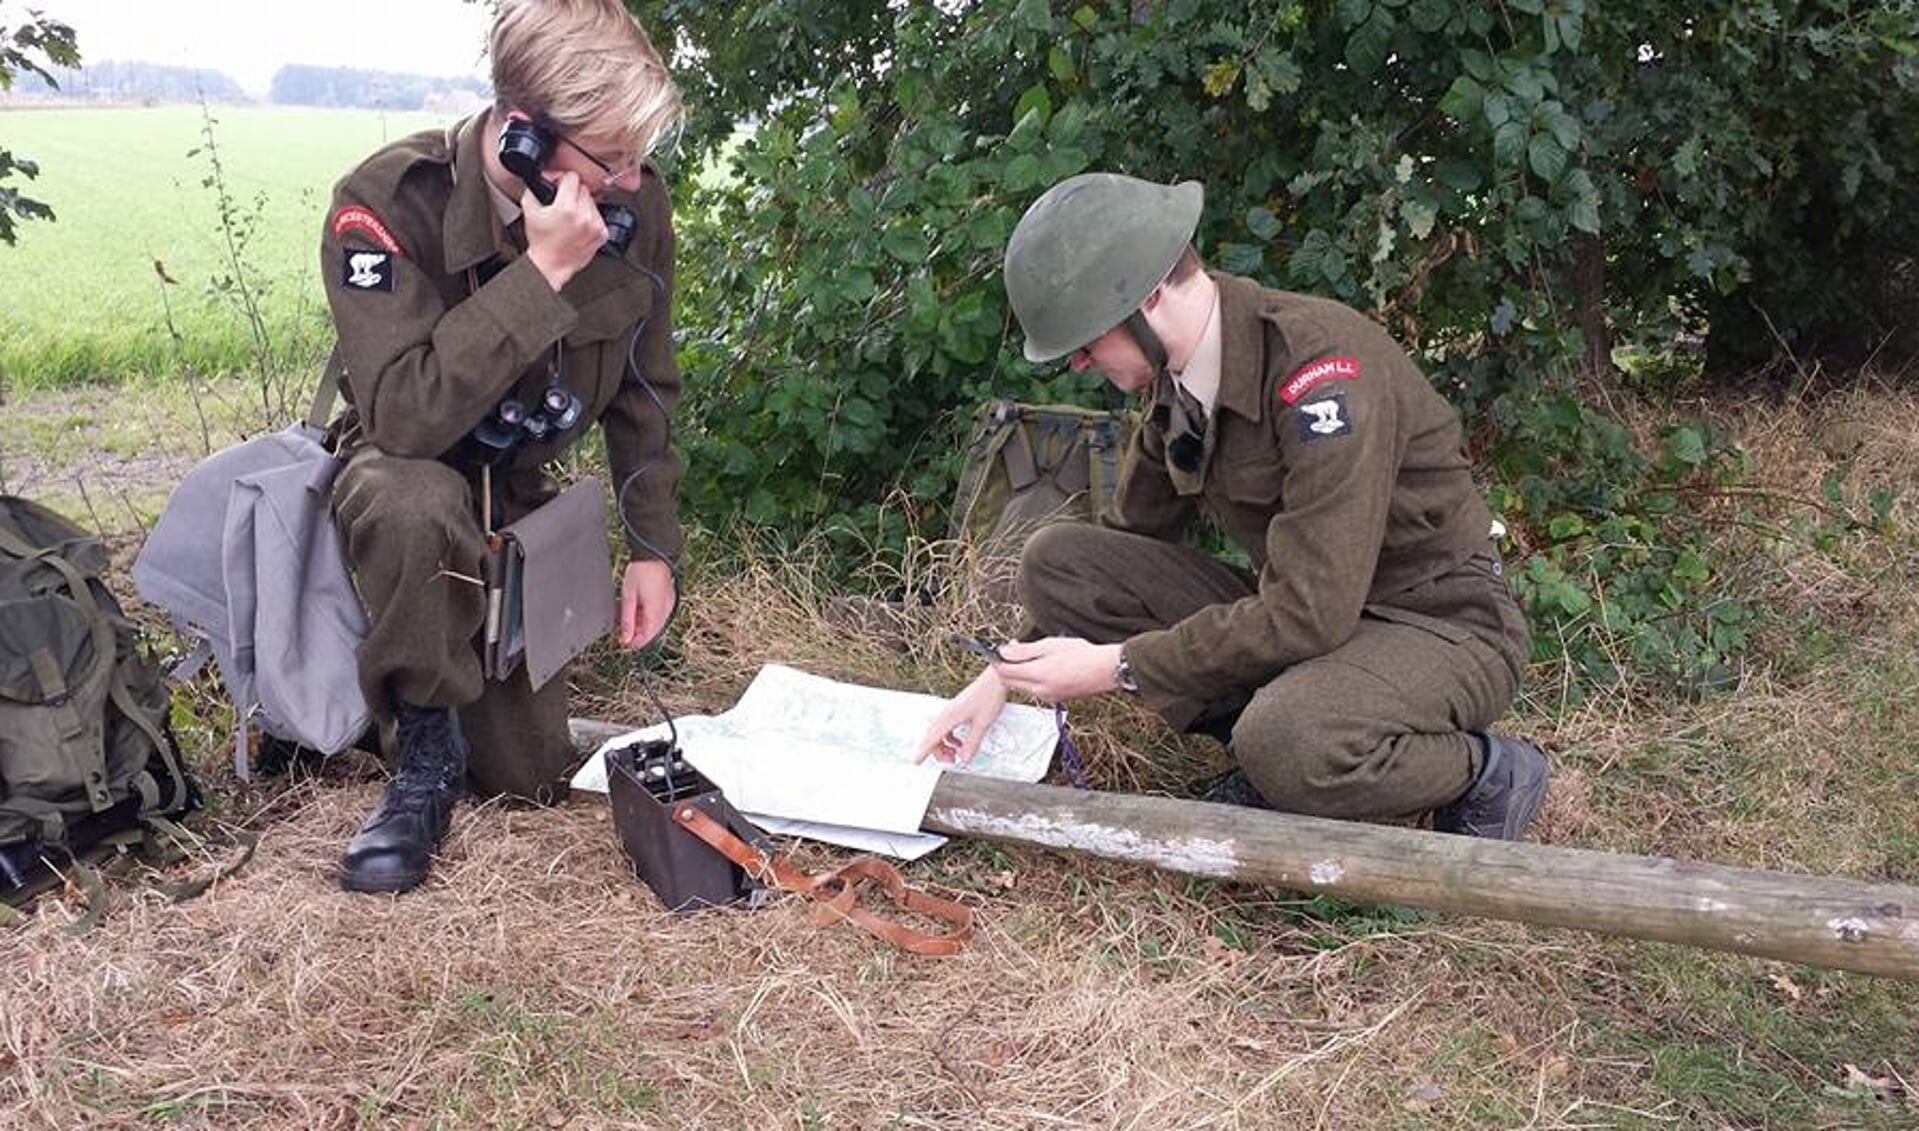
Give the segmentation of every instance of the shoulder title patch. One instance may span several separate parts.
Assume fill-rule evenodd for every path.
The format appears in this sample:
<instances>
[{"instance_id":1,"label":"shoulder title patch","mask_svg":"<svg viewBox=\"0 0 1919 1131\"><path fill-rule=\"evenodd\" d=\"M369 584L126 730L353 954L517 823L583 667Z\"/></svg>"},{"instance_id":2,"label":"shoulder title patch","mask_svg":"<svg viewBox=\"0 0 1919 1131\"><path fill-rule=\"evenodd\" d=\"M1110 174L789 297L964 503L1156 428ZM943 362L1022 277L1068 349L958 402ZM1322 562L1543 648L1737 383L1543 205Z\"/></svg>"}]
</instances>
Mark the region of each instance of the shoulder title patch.
<instances>
[{"instance_id":1,"label":"shoulder title patch","mask_svg":"<svg viewBox=\"0 0 1919 1131\"><path fill-rule=\"evenodd\" d=\"M1342 355L1323 358L1304 365L1288 377L1278 388L1278 396L1288 406L1294 405L1317 385L1329 379L1351 380L1360 377L1361 367L1358 358Z\"/></svg>"},{"instance_id":2,"label":"shoulder title patch","mask_svg":"<svg viewBox=\"0 0 1919 1131\"><path fill-rule=\"evenodd\" d=\"M359 205L350 205L337 210L331 222L331 230L335 240L344 239L349 233L358 232L372 240L377 246L397 255L403 255L402 249L384 222L371 210Z\"/></svg>"}]
</instances>

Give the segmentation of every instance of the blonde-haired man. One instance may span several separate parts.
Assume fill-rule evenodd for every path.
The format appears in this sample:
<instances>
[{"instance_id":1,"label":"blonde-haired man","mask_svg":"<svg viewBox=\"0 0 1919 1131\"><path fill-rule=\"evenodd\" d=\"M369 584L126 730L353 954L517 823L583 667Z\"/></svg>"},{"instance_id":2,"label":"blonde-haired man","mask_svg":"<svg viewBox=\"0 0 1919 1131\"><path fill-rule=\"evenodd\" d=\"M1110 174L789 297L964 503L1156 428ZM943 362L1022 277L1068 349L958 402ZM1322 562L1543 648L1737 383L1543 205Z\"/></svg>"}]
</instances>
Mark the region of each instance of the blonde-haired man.
<instances>
[{"instance_id":1,"label":"blonde-haired man","mask_svg":"<svg viewBox=\"0 0 1919 1131\"><path fill-rule=\"evenodd\" d=\"M635 648L661 632L677 599L671 564L683 545L676 511L680 466L667 429L681 385L670 347L674 244L668 195L646 158L676 135L683 116L678 92L648 36L616 0L503 0L490 37L493 107L448 129L421 132L379 149L337 183L322 237L322 271L338 338L346 407L331 429L346 462L332 495L342 542L371 625L359 658L361 684L377 717L395 722L399 764L391 787L344 854L340 883L350 891L407 891L422 882L468 779L478 793L552 800L571 757L563 677L533 691L523 671L504 683L485 679L476 643L486 613L479 578L487 530L527 514L555 493L541 466L599 422L632 556L620 583L620 641Z\"/></svg>"}]
</instances>

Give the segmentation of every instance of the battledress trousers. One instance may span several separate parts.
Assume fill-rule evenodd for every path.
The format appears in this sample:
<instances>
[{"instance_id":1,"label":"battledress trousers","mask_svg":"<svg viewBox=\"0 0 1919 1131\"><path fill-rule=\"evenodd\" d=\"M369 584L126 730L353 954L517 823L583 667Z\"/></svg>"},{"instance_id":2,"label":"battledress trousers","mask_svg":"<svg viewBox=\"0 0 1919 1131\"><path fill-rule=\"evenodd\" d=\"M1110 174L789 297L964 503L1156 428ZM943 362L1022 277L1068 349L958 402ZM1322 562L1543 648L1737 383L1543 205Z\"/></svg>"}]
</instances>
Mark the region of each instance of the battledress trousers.
<instances>
[{"instance_id":1,"label":"battledress trousers","mask_svg":"<svg viewBox=\"0 0 1919 1131\"><path fill-rule=\"evenodd\" d=\"M1023 550L1020 586L1032 633L1123 643L1143 699L1178 730L1221 718L1230 724L1231 752L1263 796L1281 809L1334 818L1398 817L1433 809L1457 799L1474 780L1483 751L1475 736L1505 712L1516 693L1528 650L1527 632L1490 539L1491 515L1473 482L1456 413L1381 328L1340 304L1220 275L1221 385L1196 467L1168 461L1170 381L1150 389L1113 504L1097 524L1061 524L1040 530ZM1251 569L1235 568L1190 546L1194 526L1202 516L1245 551Z\"/></svg>"},{"instance_id":2,"label":"battledress trousers","mask_svg":"<svg viewBox=\"0 0 1919 1131\"><path fill-rule=\"evenodd\" d=\"M568 736L564 673L534 692L523 670L503 683L483 677L479 648L484 617L481 478L469 433L509 394L530 405L556 380L584 402L581 424L556 440L526 445L493 472L492 522L496 528L527 514L556 492L542 468L597 420L604 436L632 556L676 558L683 546L675 509L681 468L663 412L677 401L681 386L670 350L674 241L667 195L650 169L638 192L618 198L639 215L639 233L623 256L599 255L556 295L526 256L519 223L503 223L484 179L477 118L448 130L419 133L378 151L338 183L323 240L323 268L345 368L346 412L333 427L345 464L334 488L334 509L345 553L371 625L360 655L360 680L375 714L389 719L398 701L422 707L457 707L471 748L468 779L476 794L547 798L575 758ZM628 346L659 403L628 375Z\"/></svg>"}]
</instances>

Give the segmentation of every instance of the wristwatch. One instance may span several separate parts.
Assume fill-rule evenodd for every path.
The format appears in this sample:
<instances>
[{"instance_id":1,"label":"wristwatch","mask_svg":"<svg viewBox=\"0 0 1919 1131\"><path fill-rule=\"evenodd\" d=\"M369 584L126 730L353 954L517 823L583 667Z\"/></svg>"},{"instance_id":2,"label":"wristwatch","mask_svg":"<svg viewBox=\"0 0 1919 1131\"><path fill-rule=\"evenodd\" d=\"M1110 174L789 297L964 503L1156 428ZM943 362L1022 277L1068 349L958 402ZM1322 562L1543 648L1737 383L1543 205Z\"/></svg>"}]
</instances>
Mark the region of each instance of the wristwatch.
<instances>
[{"instance_id":1,"label":"wristwatch","mask_svg":"<svg viewBox=\"0 0 1919 1131\"><path fill-rule=\"evenodd\" d=\"M1122 648L1114 673L1115 681L1119 689L1131 694L1138 694L1140 689L1133 670Z\"/></svg>"}]
</instances>

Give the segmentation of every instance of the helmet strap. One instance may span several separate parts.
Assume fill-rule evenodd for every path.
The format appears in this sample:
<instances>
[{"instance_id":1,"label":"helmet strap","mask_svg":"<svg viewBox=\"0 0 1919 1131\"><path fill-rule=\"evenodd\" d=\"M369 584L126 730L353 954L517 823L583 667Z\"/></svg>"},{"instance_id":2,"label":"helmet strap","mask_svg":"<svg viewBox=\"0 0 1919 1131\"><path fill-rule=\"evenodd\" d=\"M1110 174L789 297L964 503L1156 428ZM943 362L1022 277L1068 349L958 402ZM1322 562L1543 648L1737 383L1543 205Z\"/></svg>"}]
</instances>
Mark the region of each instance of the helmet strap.
<instances>
[{"instance_id":1,"label":"helmet strap","mask_svg":"<svg viewBox=\"0 0 1919 1131\"><path fill-rule=\"evenodd\" d=\"M1175 467L1189 474L1198 470L1203 460L1208 419L1204 409L1192 395L1171 378L1165 346L1142 312L1136 310L1128 315L1124 323L1155 372L1155 382L1171 386L1165 399L1170 411L1168 457Z\"/></svg>"},{"instance_id":2,"label":"helmet strap","mask_svg":"<svg viewBox=\"0 0 1919 1131\"><path fill-rule=\"evenodd\" d=\"M1156 378L1168 375L1168 354L1161 339L1140 310L1136 309L1126 317L1123 323L1131 333L1146 359L1153 368Z\"/></svg>"}]
</instances>

